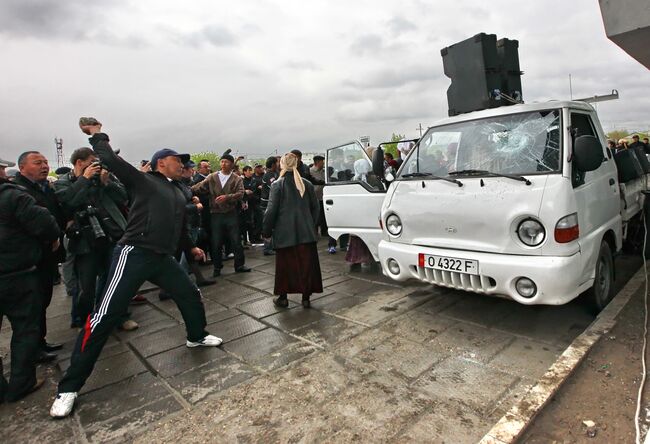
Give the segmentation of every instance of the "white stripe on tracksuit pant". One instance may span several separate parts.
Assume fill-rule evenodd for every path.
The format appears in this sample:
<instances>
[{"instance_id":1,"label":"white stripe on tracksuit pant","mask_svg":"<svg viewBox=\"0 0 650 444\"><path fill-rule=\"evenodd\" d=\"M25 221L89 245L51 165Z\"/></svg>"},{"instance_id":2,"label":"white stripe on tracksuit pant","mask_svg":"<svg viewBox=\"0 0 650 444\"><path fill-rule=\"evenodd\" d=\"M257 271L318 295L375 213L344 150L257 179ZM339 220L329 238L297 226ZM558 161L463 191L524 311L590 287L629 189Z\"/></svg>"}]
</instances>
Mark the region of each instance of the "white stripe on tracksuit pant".
<instances>
[{"instance_id":1,"label":"white stripe on tracksuit pant","mask_svg":"<svg viewBox=\"0 0 650 444\"><path fill-rule=\"evenodd\" d=\"M58 393L78 392L92 372L95 364L111 332L118 324L130 301L144 282L149 281L157 285L171 295L178 306L186 325L188 341L198 341L208 335L205 330L206 320L200 292L172 255L160 254L137 246L117 245L114 251L106 286L102 295L101 303L89 317L84 328L79 335L71 359L71 364L59 384Z\"/></svg>"}]
</instances>

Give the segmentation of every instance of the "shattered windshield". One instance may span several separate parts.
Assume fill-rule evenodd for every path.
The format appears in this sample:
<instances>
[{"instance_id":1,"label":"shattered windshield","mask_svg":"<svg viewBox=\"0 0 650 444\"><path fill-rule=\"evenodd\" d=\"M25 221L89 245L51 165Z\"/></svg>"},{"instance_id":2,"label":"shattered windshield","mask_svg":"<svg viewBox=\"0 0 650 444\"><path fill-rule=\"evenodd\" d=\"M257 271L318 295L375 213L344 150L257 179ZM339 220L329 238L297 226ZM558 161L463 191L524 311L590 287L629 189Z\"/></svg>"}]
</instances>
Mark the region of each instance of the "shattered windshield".
<instances>
[{"instance_id":1,"label":"shattered windshield","mask_svg":"<svg viewBox=\"0 0 650 444\"><path fill-rule=\"evenodd\" d=\"M521 175L557 172L561 169L560 128L560 110L546 110L542 111L499 116L430 128L422 138L419 144L400 171L400 176L417 173L424 173L436 176L446 176L450 173L477 172L481 171L499 174Z\"/></svg>"}]
</instances>

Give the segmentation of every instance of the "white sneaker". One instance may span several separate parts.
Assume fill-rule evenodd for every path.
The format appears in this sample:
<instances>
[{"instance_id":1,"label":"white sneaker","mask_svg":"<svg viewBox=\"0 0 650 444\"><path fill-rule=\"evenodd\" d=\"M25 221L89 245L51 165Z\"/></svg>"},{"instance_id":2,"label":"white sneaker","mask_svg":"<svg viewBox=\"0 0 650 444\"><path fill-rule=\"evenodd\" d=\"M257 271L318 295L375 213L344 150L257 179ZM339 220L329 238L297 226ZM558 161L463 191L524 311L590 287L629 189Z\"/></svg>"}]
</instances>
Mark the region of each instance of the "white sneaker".
<instances>
[{"instance_id":1,"label":"white sneaker","mask_svg":"<svg viewBox=\"0 0 650 444\"><path fill-rule=\"evenodd\" d=\"M186 346L190 348L201 346L211 346L215 347L222 344L222 339L212 335L207 334L204 338L197 342L187 341Z\"/></svg>"},{"instance_id":2,"label":"white sneaker","mask_svg":"<svg viewBox=\"0 0 650 444\"><path fill-rule=\"evenodd\" d=\"M74 406L76 399L78 395L77 392L58 393L55 399L50 410L50 416L54 418L63 418L69 416Z\"/></svg>"}]
</instances>

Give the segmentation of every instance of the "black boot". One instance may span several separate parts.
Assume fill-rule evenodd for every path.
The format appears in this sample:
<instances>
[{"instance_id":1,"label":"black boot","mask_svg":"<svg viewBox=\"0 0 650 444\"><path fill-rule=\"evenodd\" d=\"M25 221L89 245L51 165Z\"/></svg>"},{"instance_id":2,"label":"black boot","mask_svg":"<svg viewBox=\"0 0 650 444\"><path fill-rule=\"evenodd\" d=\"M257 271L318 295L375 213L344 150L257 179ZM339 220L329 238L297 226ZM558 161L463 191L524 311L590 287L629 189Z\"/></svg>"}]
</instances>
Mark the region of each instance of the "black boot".
<instances>
[{"instance_id":1,"label":"black boot","mask_svg":"<svg viewBox=\"0 0 650 444\"><path fill-rule=\"evenodd\" d=\"M302 298L302 304L304 308L310 308L311 304L310 303L310 295L304 295L303 293Z\"/></svg>"},{"instance_id":2,"label":"black boot","mask_svg":"<svg viewBox=\"0 0 650 444\"><path fill-rule=\"evenodd\" d=\"M282 294L278 296L280 297L274 299L273 302L276 306L283 308L287 308L288 306L288 301L287 296L286 294Z\"/></svg>"}]
</instances>

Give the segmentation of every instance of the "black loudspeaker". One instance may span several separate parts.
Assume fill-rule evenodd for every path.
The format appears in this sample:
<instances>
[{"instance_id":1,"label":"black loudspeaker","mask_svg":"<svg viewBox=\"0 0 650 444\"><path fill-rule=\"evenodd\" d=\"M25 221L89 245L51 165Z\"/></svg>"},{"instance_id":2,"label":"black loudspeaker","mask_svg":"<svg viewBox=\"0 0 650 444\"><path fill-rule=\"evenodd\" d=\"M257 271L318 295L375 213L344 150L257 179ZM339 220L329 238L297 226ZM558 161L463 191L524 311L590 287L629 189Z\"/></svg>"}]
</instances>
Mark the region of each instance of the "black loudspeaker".
<instances>
[{"instance_id":1,"label":"black loudspeaker","mask_svg":"<svg viewBox=\"0 0 650 444\"><path fill-rule=\"evenodd\" d=\"M634 151L629 149L624 149L615 153L614 157L616 165L617 165L619 182L624 183L639 178L644 174L643 169Z\"/></svg>"},{"instance_id":2,"label":"black loudspeaker","mask_svg":"<svg viewBox=\"0 0 650 444\"><path fill-rule=\"evenodd\" d=\"M449 116L511 104L513 103L501 97L499 93L504 93L518 101L522 101L521 85L518 52L518 40L501 39L497 42L495 35L482 33L473 37L442 49L443 67L445 75L451 79L451 84L447 91Z\"/></svg>"},{"instance_id":3,"label":"black loudspeaker","mask_svg":"<svg viewBox=\"0 0 650 444\"><path fill-rule=\"evenodd\" d=\"M650 162L647 157L646 154L645 149L642 147L638 146L634 148L633 149L633 150L641 166L644 173L646 174L650 173Z\"/></svg>"}]
</instances>

